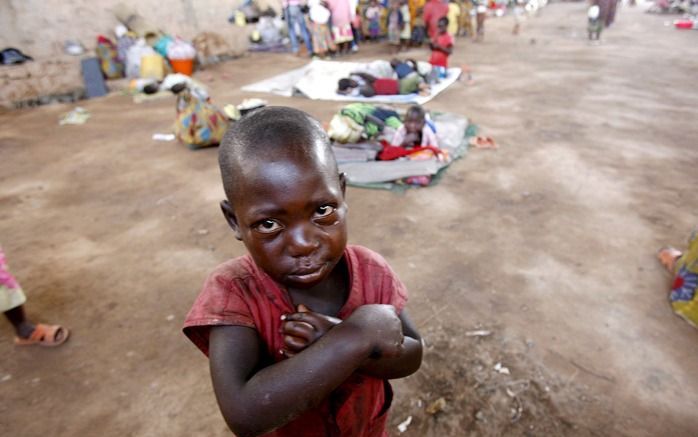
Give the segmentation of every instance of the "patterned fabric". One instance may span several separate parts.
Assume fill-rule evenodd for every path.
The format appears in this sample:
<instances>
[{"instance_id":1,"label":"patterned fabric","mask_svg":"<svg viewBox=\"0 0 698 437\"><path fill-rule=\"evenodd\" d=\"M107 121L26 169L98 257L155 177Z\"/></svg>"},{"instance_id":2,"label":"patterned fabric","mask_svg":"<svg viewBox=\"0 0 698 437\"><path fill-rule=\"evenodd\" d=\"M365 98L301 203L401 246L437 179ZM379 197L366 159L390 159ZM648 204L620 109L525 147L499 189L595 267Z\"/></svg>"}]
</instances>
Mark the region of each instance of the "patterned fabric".
<instances>
[{"instance_id":1,"label":"patterned fabric","mask_svg":"<svg viewBox=\"0 0 698 437\"><path fill-rule=\"evenodd\" d=\"M399 9L392 9L388 14L388 39L390 44L396 45L400 45L401 28L404 24L402 14Z\"/></svg>"},{"instance_id":2,"label":"patterned fabric","mask_svg":"<svg viewBox=\"0 0 698 437\"><path fill-rule=\"evenodd\" d=\"M177 99L177 116L175 124L175 134L179 140L193 148L212 146L219 144L228 127L228 119L219 109L212 104L195 97L187 88L178 94Z\"/></svg>"},{"instance_id":3,"label":"patterned fabric","mask_svg":"<svg viewBox=\"0 0 698 437\"><path fill-rule=\"evenodd\" d=\"M333 25L332 30L334 41L339 44L353 41L353 35L350 24L343 25Z\"/></svg>"},{"instance_id":4,"label":"patterned fabric","mask_svg":"<svg viewBox=\"0 0 698 437\"><path fill-rule=\"evenodd\" d=\"M690 239L688 249L677 262L675 269L675 275L669 299L674 311L694 326L698 327L698 297L696 292L698 289L698 231L695 231Z\"/></svg>"},{"instance_id":5,"label":"patterned fabric","mask_svg":"<svg viewBox=\"0 0 698 437\"><path fill-rule=\"evenodd\" d=\"M100 62L101 69L106 79L112 79L124 77L124 72L125 68L123 63L120 59L116 44L109 39L103 36L99 36L95 50Z\"/></svg>"},{"instance_id":6,"label":"patterned fabric","mask_svg":"<svg viewBox=\"0 0 698 437\"><path fill-rule=\"evenodd\" d=\"M25 303L26 298L19 284L9 271L6 261L4 252L0 246L0 312L4 312L17 307Z\"/></svg>"},{"instance_id":7,"label":"patterned fabric","mask_svg":"<svg viewBox=\"0 0 698 437\"><path fill-rule=\"evenodd\" d=\"M408 5L405 4L401 6L400 11L403 19L404 25L400 34L400 38L403 40L409 40L411 36L411 22L412 22L410 13Z\"/></svg>"},{"instance_id":8,"label":"patterned fabric","mask_svg":"<svg viewBox=\"0 0 698 437\"><path fill-rule=\"evenodd\" d=\"M335 51L336 49L328 24L316 23L308 20L309 27L312 37L312 42L315 54L319 55L323 55L330 51Z\"/></svg>"}]
</instances>

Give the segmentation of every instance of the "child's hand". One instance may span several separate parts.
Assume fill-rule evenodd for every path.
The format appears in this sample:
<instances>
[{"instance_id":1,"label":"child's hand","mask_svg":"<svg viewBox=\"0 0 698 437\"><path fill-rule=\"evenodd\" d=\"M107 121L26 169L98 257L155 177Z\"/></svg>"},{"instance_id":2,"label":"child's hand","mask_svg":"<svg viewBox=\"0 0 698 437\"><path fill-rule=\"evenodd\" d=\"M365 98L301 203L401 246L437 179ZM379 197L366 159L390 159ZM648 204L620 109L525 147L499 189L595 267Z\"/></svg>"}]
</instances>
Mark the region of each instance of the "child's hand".
<instances>
[{"instance_id":1,"label":"child's hand","mask_svg":"<svg viewBox=\"0 0 698 437\"><path fill-rule=\"evenodd\" d=\"M370 358L390 358L399 356L402 352L404 348L404 338L402 328L402 324L393 305L370 304L359 307L343 324L351 325L359 329L363 337L368 343L371 353Z\"/></svg>"},{"instance_id":2,"label":"child's hand","mask_svg":"<svg viewBox=\"0 0 698 437\"><path fill-rule=\"evenodd\" d=\"M285 348L281 352L286 356L290 358L312 344L324 335L333 327L341 322L341 320L333 317L318 313L312 311L303 304L298 305L298 312L284 316L284 321L282 325L282 333L284 337Z\"/></svg>"},{"instance_id":3,"label":"child's hand","mask_svg":"<svg viewBox=\"0 0 698 437\"><path fill-rule=\"evenodd\" d=\"M416 146L419 140L419 135L415 133L407 133L404 138L403 143L404 147L412 147Z\"/></svg>"}]
</instances>

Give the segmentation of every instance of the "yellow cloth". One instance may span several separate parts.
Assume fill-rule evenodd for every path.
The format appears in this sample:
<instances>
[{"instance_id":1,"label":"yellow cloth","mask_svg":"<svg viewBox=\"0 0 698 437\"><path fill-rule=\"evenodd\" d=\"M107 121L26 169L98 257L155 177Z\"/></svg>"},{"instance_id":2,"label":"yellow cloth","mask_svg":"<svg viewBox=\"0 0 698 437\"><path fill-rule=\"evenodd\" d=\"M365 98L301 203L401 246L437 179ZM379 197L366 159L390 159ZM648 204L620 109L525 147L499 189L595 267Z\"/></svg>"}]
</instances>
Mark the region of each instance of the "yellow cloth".
<instances>
[{"instance_id":1,"label":"yellow cloth","mask_svg":"<svg viewBox=\"0 0 698 437\"><path fill-rule=\"evenodd\" d=\"M448 6L448 10L447 17L449 21L447 32L452 36L457 36L459 24L459 17L461 13L460 7L457 3L451 2Z\"/></svg>"},{"instance_id":2,"label":"yellow cloth","mask_svg":"<svg viewBox=\"0 0 698 437\"><path fill-rule=\"evenodd\" d=\"M416 19L418 14L418 11L423 8L426 2L426 0L408 0L408 4L411 16L411 18L410 22L414 25Z\"/></svg>"},{"instance_id":3,"label":"yellow cloth","mask_svg":"<svg viewBox=\"0 0 698 437\"><path fill-rule=\"evenodd\" d=\"M694 326L698 328L698 230L690 238L688 250L680 257L676 264L675 270L675 274L670 295L670 301L674 311Z\"/></svg>"}]
</instances>

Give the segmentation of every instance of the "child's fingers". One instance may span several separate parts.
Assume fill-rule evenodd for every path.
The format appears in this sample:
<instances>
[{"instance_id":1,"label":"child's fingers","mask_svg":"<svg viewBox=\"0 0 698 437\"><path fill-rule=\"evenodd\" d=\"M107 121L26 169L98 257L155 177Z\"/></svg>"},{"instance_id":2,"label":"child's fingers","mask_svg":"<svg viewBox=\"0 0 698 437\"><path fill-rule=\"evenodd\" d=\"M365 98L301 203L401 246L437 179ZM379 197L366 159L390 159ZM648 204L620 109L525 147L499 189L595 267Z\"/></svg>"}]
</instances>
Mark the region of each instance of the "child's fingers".
<instances>
[{"instance_id":1,"label":"child's fingers","mask_svg":"<svg viewBox=\"0 0 698 437\"><path fill-rule=\"evenodd\" d=\"M291 335L308 339L312 338L315 330L312 325L310 325L304 322L292 322L287 322L282 325L282 333L285 335Z\"/></svg>"},{"instance_id":2,"label":"child's fingers","mask_svg":"<svg viewBox=\"0 0 698 437\"><path fill-rule=\"evenodd\" d=\"M308 345L308 341L302 338L290 335L284 335L284 342L286 349L294 352L298 352L304 349Z\"/></svg>"}]
</instances>

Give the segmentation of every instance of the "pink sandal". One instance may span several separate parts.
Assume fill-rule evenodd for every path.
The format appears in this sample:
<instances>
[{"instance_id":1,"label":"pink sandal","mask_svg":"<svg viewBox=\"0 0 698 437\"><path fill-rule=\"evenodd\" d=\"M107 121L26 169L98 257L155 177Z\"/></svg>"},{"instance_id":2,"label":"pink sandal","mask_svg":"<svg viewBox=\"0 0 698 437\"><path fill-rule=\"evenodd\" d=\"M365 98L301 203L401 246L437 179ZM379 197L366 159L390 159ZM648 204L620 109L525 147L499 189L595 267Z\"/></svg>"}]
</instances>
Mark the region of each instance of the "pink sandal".
<instances>
[{"instance_id":1,"label":"pink sandal","mask_svg":"<svg viewBox=\"0 0 698 437\"><path fill-rule=\"evenodd\" d=\"M69 338L69 330L59 325L55 325L37 324L31 335L27 338L15 337L15 345L24 346L39 344L38 345L49 347L54 347L62 344Z\"/></svg>"}]
</instances>

